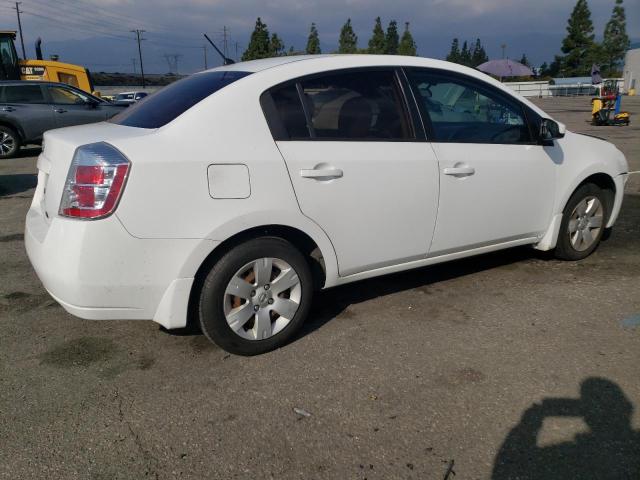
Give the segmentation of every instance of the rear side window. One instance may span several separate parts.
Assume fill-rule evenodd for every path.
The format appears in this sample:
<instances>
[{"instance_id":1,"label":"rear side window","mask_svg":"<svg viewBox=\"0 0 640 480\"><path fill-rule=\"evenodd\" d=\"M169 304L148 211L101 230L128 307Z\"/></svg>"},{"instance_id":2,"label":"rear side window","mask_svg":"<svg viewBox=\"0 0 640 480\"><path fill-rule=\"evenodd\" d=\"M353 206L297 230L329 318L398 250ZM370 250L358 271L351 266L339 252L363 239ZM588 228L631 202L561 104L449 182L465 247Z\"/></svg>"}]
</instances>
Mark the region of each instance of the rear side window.
<instances>
[{"instance_id":1,"label":"rear side window","mask_svg":"<svg viewBox=\"0 0 640 480\"><path fill-rule=\"evenodd\" d=\"M171 84L115 116L108 121L121 125L148 129L158 128L168 123L205 98L237 80L250 74L250 72L228 71L214 71L195 74Z\"/></svg>"},{"instance_id":2,"label":"rear side window","mask_svg":"<svg viewBox=\"0 0 640 480\"><path fill-rule=\"evenodd\" d=\"M342 141L347 140L406 140L415 138L405 105L401 90L393 70L350 71L333 72L301 80L297 83L274 88L270 91L273 108L263 103L268 119L272 113L277 115L279 122L269 122L276 139L286 139L297 140L313 138L317 139ZM279 128L274 128L273 123L279 123L285 132L279 132Z\"/></svg>"},{"instance_id":3,"label":"rear side window","mask_svg":"<svg viewBox=\"0 0 640 480\"><path fill-rule=\"evenodd\" d=\"M36 84L37 85L27 85L13 86L9 85L4 87L3 97L2 101L6 103L42 104L46 102L40 85Z\"/></svg>"},{"instance_id":4,"label":"rear side window","mask_svg":"<svg viewBox=\"0 0 640 480\"><path fill-rule=\"evenodd\" d=\"M412 138L407 115L403 105L402 94L393 71L361 71L326 75L301 82L303 98L309 113L316 138L327 138L357 140L376 139L392 140Z\"/></svg>"}]
</instances>

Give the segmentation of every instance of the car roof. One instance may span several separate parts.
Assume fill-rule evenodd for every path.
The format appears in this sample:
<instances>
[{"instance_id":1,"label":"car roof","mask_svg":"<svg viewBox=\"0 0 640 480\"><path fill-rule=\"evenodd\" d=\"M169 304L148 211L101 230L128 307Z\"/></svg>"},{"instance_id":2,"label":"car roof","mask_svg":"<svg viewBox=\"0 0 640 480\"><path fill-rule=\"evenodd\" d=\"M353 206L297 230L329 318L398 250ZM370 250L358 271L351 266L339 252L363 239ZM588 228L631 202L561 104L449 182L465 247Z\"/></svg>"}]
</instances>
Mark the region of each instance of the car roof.
<instances>
[{"instance_id":1,"label":"car roof","mask_svg":"<svg viewBox=\"0 0 640 480\"><path fill-rule=\"evenodd\" d=\"M59 86L74 87L65 83L59 82L55 82L36 80L0 80L0 85L9 85L14 86L19 85L17 86L24 85L48 85Z\"/></svg>"},{"instance_id":2,"label":"car roof","mask_svg":"<svg viewBox=\"0 0 640 480\"><path fill-rule=\"evenodd\" d=\"M222 70L250 72L255 73L267 69L294 62L319 59L337 56L339 54L320 54L318 55L293 55L260 59L240 62L210 69L207 71L218 71Z\"/></svg>"}]
</instances>

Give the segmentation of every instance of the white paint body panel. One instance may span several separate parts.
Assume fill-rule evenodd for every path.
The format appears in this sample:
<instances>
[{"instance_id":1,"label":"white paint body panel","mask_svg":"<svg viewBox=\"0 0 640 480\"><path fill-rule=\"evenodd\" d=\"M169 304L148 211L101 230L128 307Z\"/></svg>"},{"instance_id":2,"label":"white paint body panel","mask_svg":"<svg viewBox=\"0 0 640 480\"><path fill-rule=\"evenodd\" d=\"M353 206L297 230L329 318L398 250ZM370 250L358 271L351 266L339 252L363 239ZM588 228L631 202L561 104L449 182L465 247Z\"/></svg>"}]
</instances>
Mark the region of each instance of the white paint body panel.
<instances>
[{"instance_id":1,"label":"white paint body panel","mask_svg":"<svg viewBox=\"0 0 640 480\"><path fill-rule=\"evenodd\" d=\"M331 240L337 254L339 271L342 276L426 257L435 226L438 203L438 162L429 144L422 142L342 142L338 141L296 142L278 142L278 146L285 159L302 213L319 225ZM300 171L320 166L342 170L343 177L328 180L302 177Z\"/></svg>"},{"instance_id":2,"label":"white paint body panel","mask_svg":"<svg viewBox=\"0 0 640 480\"><path fill-rule=\"evenodd\" d=\"M227 239L246 230L267 225L283 225L306 233L318 246L326 268L325 287L516 245L537 243L543 250L555 246L554 230L559 226L558 217L572 192L589 174L604 173L616 182L615 204L608 226L612 225L620 208L627 165L623 155L612 144L569 132L552 147L532 147L512 155L509 149L491 145L471 146L398 142L367 144L332 142L299 145L295 142L274 142L258 100L266 89L290 79L334 69L374 66L416 66L450 70L482 80L510 95L544 117L544 112L497 81L477 71L442 61L414 57L330 55L313 57L288 57L236 64L219 69L256 72L216 92L160 129L142 129L102 123L50 131L45 134L45 149L38 162L39 182L26 222L25 243L30 260L46 288L69 312L87 319L127 318L152 319L171 329L186 325L186 311L194 276L209 254ZM131 161L130 175L114 216L95 221L80 221L57 216L62 190L75 149L80 145L103 141L113 145ZM209 166L246 165L251 185L248 197L245 184L234 175L229 189L220 184L220 198L211 198ZM300 169L312 168L323 161L343 170L344 177L326 183L298 176ZM442 176L442 169L461 160L474 166L477 176L464 179Z\"/></svg>"},{"instance_id":3,"label":"white paint body panel","mask_svg":"<svg viewBox=\"0 0 640 480\"><path fill-rule=\"evenodd\" d=\"M435 256L494 243L536 236L547 229L555 198L556 174L556 165L543 147L536 145L511 145L448 143L433 143L440 165L440 186L439 219L434 235L430 255ZM465 166L474 168L474 174L458 177L444 174L446 168Z\"/></svg>"}]
</instances>

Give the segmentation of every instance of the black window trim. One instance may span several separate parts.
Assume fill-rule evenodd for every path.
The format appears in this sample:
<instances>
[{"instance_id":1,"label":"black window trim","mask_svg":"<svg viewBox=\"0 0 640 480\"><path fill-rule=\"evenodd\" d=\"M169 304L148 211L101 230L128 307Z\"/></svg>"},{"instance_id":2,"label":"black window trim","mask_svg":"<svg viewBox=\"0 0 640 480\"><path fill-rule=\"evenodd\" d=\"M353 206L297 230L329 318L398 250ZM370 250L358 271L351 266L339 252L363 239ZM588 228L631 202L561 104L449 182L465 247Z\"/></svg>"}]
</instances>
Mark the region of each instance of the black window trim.
<instances>
[{"instance_id":1,"label":"black window trim","mask_svg":"<svg viewBox=\"0 0 640 480\"><path fill-rule=\"evenodd\" d=\"M350 67L328 70L290 79L270 87L260 95L260 103L274 141L318 141L349 142L405 142L414 143L427 141L424 133L424 129L420 120L419 113L415 106L415 99L411 102L407 95L407 91L411 91L408 83L404 84L402 75L400 71L402 67L395 65L387 65L385 66ZM400 93L403 111L413 138L394 139L376 138L367 138L363 139L353 138L317 137L313 131L310 116L303 97L302 82L333 74L367 72L372 71L387 71L392 72ZM309 131L309 137L303 138L291 138L281 120L271 94L272 90L288 86L295 85L305 117Z\"/></svg>"},{"instance_id":2,"label":"black window trim","mask_svg":"<svg viewBox=\"0 0 640 480\"><path fill-rule=\"evenodd\" d=\"M413 99L417 105L418 110L423 121L427 136L432 143L465 143L472 144L478 142L456 142L440 141L435 138L433 127L430 116L427 111L423 103L419 101L419 93L413 83L410 79L410 72L415 71L426 72L439 75L448 76L454 79L458 79L465 83L469 84L480 91L484 90L492 96L503 99L507 102L518 106L521 110L523 118L529 132L530 140L526 142L513 143L509 142L504 143L498 142L493 142L489 143L483 142L480 144L509 145L541 145L532 126L532 120L529 118L532 112L530 108L518 99L483 81L467 75L449 70L427 67L412 66L410 67L402 67L412 93Z\"/></svg>"}]
</instances>

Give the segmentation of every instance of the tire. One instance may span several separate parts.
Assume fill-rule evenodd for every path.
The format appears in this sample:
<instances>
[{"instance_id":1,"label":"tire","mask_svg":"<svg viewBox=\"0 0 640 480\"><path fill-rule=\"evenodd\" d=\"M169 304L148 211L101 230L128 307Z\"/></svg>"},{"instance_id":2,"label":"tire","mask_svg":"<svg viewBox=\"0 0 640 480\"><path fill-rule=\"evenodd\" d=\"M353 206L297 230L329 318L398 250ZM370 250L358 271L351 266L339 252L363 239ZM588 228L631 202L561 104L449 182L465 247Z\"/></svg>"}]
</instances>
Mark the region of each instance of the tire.
<instances>
[{"instance_id":1,"label":"tire","mask_svg":"<svg viewBox=\"0 0 640 480\"><path fill-rule=\"evenodd\" d=\"M16 155L20 148L21 144L20 138L18 134L11 128L1 125L0 126L0 159L11 158Z\"/></svg>"},{"instance_id":2,"label":"tire","mask_svg":"<svg viewBox=\"0 0 640 480\"><path fill-rule=\"evenodd\" d=\"M555 252L555 256L560 259L575 261L583 259L590 255L597 247L601 240L605 231L605 227L609 214L609 199L607 193L594 184L588 183L579 187L570 198L564 210Z\"/></svg>"},{"instance_id":3,"label":"tire","mask_svg":"<svg viewBox=\"0 0 640 480\"><path fill-rule=\"evenodd\" d=\"M276 237L261 237L238 245L222 256L212 267L203 282L198 305L198 313L201 329L208 339L230 353L249 356L264 353L285 345L299 329L307 317L313 293L313 283L309 265L303 255L289 241Z\"/></svg>"}]
</instances>

